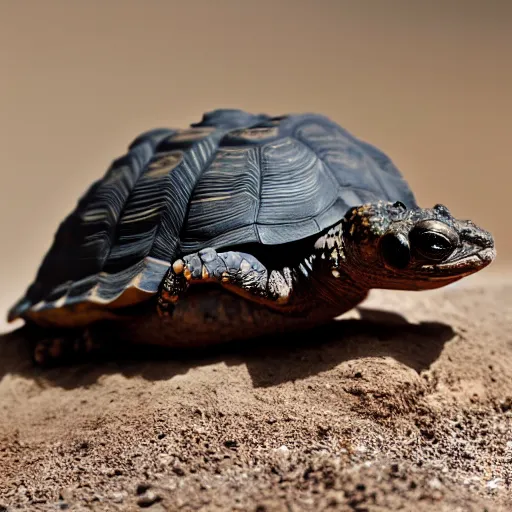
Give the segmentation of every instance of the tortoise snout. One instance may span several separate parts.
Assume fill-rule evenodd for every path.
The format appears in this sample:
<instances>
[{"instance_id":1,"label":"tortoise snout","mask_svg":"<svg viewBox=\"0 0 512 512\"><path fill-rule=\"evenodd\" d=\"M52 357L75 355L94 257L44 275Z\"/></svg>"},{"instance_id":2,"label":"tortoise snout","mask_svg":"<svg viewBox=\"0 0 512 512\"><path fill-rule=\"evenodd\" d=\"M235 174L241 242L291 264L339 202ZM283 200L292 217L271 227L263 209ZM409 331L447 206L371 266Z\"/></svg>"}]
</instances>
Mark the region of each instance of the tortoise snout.
<instances>
[{"instance_id":1,"label":"tortoise snout","mask_svg":"<svg viewBox=\"0 0 512 512\"><path fill-rule=\"evenodd\" d=\"M460 236L462 243L470 244L482 249L494 249L494 241L493 237L491 233L485 230L480 228L470 221L466 221L462 224L466 224L459 231Z\"/></svg>"},{"instance_id":2,"label":"tortoise snout","mask_svg":"<svg viewBox=\"0 0 512 512\"><path fill-rule=\"evenodd\" d=\"M477 255L480 260L485 264L489 264L495 259L496 255L496 251L493 246L488 248L485 248L478 252Z\"/></svg>"}]
</instances>

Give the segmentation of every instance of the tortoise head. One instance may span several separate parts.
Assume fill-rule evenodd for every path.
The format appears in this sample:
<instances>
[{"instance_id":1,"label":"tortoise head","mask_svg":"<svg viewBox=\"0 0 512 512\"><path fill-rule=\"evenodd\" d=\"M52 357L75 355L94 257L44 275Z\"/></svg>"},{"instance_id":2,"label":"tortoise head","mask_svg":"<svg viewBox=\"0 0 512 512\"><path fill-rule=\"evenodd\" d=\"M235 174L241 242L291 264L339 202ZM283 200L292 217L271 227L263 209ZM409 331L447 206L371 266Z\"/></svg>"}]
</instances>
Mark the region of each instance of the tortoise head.
<instances>
[{"instance_id":1,"label":"tortoise head","mask_svg":"<svg viewBox=\"0 0 512 512\"><path fill-rule=\"evenodd\" d=\"M417 208L408 209L401 202L391 203L380 202L361 206L349 211L345 219L344 230L344 256L343 271L351 275L356 282L362 282L369 288L382 288L412 290L417 290L437 288L453 282L478 271L490 264L495 258L494 242L492 235L468 220L456 220L445 206L437 205L430 209Z\"/></svg>"}]
</instances>

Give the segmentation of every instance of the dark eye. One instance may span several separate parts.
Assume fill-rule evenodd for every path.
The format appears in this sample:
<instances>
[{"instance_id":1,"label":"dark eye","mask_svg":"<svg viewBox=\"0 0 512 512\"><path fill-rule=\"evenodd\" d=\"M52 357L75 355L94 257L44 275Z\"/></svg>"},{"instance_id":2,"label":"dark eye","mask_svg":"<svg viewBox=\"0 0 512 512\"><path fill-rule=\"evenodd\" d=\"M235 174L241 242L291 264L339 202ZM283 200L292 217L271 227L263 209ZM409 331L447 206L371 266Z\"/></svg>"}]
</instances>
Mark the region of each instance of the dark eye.
<instances>
[{"instance_id":1,"label":"dark eye","mask_svg":"<svg viewBox=\"0 0 512 512\"><path fill-rule=\"evenodd\" d=\"M380 247L381 253L386 263L390 266L399 269L405 268L409 263L411 257L409 243L406 237L402 235L397 235L389 233L391 234L384 235L380 243Z\"/></svg>"},{"instance_id":2,"label":"dark eye","mask_svg":"<svg viewBox=\"0 0 512 512\"><path fill-rule=\"evenodd\" d=\"M428 260L438 262L447 258L454 250L457 244L456 235L449 227L442 223L434 221L419 224L409 233L409 238L414 251L420 256Z\"/></svg>"},{"instance_id":3,"label":"dark eye","mask_svg":"<svg viewBox=\"0 0 512 512\"><path fill-rule=\"evenodd\" d=\"M408 210L407 209L406 205L400 201L396 201L393 205L393 207L402 209L404 211Z\"/></svg>"}]
</instances>

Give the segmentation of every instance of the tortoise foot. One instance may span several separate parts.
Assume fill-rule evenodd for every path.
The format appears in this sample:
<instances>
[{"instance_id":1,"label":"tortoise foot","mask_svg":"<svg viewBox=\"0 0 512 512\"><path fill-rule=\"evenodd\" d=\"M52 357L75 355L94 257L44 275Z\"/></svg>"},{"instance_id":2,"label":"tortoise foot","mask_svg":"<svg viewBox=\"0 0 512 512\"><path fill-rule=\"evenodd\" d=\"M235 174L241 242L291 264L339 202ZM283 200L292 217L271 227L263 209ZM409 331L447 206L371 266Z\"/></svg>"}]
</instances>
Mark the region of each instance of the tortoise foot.
<instances>
[{"instance_id":1,"label":"tortoise foot","mask_svg":"<svg viewBox=\"0 0 512 512\"><path fill-rule=\"evenodd\" d=\"M66 334L43 338L36 341L33 356L34 361L38 366L50 367L72 362L85 361L95 351L99 348L90 335L89 331L86 329L80 332L66 333Z\"/></svg>"}]
</instances>

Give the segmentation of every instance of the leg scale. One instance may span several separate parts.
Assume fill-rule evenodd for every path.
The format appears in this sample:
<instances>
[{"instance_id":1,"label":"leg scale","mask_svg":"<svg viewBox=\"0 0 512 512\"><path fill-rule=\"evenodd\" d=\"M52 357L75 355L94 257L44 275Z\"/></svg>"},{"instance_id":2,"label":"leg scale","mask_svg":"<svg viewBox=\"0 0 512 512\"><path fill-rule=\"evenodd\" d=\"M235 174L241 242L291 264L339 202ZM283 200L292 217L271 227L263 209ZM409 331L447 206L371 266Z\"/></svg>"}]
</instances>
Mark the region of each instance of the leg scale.
<instances>
[{"instance_id":1,"label":"leg scale","mask_svg":"<svg viewBox=\"0 0 512 512\"><path fill-rule=\"evenodd\" d=\"M158 301L158 310L160 314L165 315L171 314L174 306L187 290L190 284L202 282L216 282L245 297L274 306L286 304L291 294L292 286L290 273L274 271L269 272L263 264L250 254L232 251L217 253L213 248L208 248L186 256L174 262L164 278Z\"/></svg>"}]
</instances>

